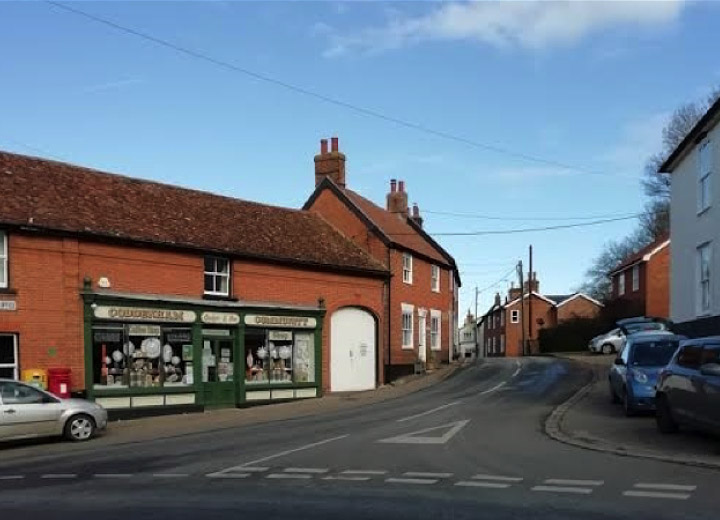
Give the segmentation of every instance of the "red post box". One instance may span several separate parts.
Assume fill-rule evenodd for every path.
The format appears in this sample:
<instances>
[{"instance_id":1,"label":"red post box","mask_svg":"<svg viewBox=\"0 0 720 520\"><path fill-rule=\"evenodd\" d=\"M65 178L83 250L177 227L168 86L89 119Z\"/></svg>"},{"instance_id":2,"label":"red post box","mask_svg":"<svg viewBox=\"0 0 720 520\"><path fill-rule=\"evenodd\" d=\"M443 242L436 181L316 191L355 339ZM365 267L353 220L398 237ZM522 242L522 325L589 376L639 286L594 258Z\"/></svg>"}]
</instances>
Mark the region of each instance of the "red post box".
<instances>
[{"instance_id":1,"label":"red post box","mask_svg":"<svg viewBox=\"0 0 720 520\"><path fill-rule=\"evenodd\" d=\"M52 368L48 370L48 391L61 398L70 398L71 380L71 369L67 368Z\"/></svg>"}]
</instances>

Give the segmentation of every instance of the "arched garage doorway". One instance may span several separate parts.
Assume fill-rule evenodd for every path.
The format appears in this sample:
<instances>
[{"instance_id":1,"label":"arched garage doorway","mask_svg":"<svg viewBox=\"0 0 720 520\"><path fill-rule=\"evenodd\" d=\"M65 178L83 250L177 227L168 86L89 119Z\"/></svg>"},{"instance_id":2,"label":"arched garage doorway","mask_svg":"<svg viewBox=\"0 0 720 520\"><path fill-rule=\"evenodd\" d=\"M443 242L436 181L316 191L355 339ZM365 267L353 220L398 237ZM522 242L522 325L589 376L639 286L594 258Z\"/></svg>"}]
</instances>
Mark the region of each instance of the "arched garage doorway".
<instances>
[{"instance_id":1,"label":"arched garage doorway","mask_svg":"<svg viewBox=\"0 0 720 520\"><path fill-rule=\"evenodd\" d=\"M377 325L373 315L366 311L358 308L343 308L333 313L331 319L330 386L332 391L355 391L366 390L375 388L376 380L376 351Z\"/></svg>"}]
</instances>

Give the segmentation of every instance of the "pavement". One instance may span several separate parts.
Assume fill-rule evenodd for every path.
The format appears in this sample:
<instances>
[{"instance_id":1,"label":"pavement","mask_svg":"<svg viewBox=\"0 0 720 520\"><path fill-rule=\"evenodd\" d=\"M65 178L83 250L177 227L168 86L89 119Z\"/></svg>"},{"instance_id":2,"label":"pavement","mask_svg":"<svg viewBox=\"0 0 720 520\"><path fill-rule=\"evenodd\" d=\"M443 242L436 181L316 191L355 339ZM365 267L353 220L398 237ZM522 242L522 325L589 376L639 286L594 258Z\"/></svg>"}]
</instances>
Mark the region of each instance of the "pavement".
<instances>
[{"instance_id":1,"label":"pavement","mask_svg":"<svg viewBox=\"0 0 720 520\"><path fill-rule=\"evenodd\" d=\"M720 469L720 439L703 433L686 429L677 434L661 434L657 430L653 414L649 413L633 417L625 417L620 406L611 403L608 388L608 373L615 356L600 356L580 354L570 354L562 357L584 364L593 371L593 380L569 401L557 409L549 419L546 426L550 435L557 440L579 447L625 456L658 460Z\"/></svg>"},{"instance_id":2,"label":"pavement","mask_svg":"<svg viewBox=\"0 0 720 520\"><path fill-rule=\"evenodd\" d=\"M719 471L652 460L637 460L578 448L551 440L542 426L554 410L590 381L594 374L588 366L564 359L527 358L523 359L492 359L470 366L429 387L394 398L333 411L155 439L141 439L110 445L98 441L82 444L82 451L58 450L58 444L13 447L0 451L0 499L2 518L66 519L93 516L105 519L228 519L256 515L266 518L358 519L365 518L518 519L626 519L717 518ZM22 450L23 458L6 457ZM187 422L199 421L198 416L186 416Z\"/></svg>"}]
</instances>

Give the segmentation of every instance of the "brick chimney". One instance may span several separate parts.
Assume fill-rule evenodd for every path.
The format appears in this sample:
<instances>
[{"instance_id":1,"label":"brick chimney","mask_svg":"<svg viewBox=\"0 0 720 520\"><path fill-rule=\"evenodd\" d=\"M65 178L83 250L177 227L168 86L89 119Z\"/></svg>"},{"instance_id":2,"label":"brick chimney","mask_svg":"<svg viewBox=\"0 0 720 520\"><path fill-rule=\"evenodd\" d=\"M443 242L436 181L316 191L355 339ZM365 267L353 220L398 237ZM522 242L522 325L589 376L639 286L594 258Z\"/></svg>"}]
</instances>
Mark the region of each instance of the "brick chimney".
<instances>
[{"instance_id":1,"label":"brick chimney","mask_svg":"<svg viewBox=\"0 0 720 520\"><path fill-rule=\"evenodd\" d=\"M501 298L500 293L496 293L495 298L495 302L494 302L496 306L500 306L501 304Z\"/></svg>"},{"instance_id":2,"label":"brick chimney","mask_svg":"<svg viewBox=\"0 0 720 520\"><path fill-rule=\"evenodd\" d=\"M320 153L314 157L315 167L315 183L316 187L327 177L334 181L340 188L345 188L346 182L346 177L345 166L346 158L344 154L339 151L339 142L337 137L331 137L331 149L328 153L328 143L327 139L321 139L320 144Z\"/></svg>"},{"instance_id":3,"label":"brick chimney","mask_svg":"<svg viewBox=\"0 0 720 520\"><path fill-rule=\"evenodd\" d=\"M536 271L531 273L527 273L529 278L531 274L533 279L529 279L525 283L525 292L534 292L539 293L539 282L537 279L537 275ZM527 289L530 288L530 290Z\"/></svg>"},{"instance_id":4,"label":"brick chimney","mask_svg":"<svg viewBox=\"0 0 720 520\"><path fill-rule=\"evenodd\" d=\"M394 178L390 182L390 192L387 196L387 211L396 214L399 218L404 219L408 216L408 196L405 190L405 184L402 180L398 182Z\"/></svg>"},{"instance_id":5,"label":"brick chimney","mask_svg":"<svg viewBox=\"0 0 720 520\"><path fill-rule=\"evenodd\" d=\"M508 292L508 297L510 301L513 301L521 296L521 290L519 287L515 287L513 282Z\"/></svg>"},{"instance_id":6,"label":"brick chimney","mask_svg":"<svg viewBox=\"0 0 720 520\"><path fill-rule=\"evenodd\" d=\"M414 222L420 227L422 228L424 219L421 217L419 207L417 203L414 203L412 207L412 212L411 217Z\"/></svg>"}]
</instances>

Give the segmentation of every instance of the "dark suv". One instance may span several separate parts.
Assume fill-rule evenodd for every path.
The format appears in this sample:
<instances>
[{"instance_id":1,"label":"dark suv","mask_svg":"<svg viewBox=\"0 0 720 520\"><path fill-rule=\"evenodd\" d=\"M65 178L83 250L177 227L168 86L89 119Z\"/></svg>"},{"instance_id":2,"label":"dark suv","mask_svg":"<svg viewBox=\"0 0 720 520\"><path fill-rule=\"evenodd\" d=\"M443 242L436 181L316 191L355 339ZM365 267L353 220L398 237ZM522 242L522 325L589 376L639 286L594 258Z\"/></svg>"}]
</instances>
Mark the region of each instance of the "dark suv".
<instances>
[{"instance_id":1,"label":"dark suv","mask_svg":"<svg viewBox=\"0 0 720 520\"><path fill-rule=\"evenodd\" d=\"M681 424L700 428L720 435L720 336L683 341L668 365L660 374L657 385L656 399L657 409L656 415L658 428L661 432L668 433L676 431Z\"/></svg>"}]
</instances>

